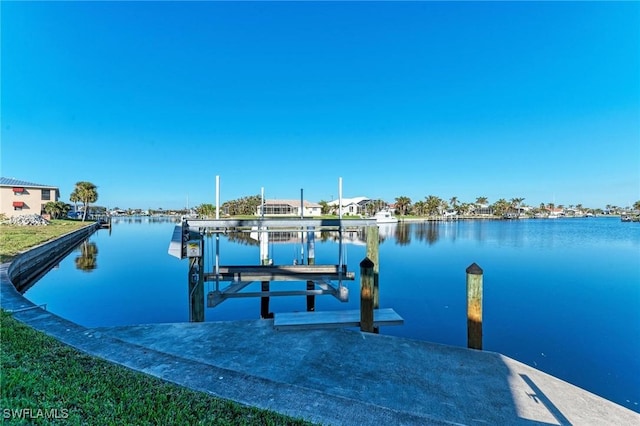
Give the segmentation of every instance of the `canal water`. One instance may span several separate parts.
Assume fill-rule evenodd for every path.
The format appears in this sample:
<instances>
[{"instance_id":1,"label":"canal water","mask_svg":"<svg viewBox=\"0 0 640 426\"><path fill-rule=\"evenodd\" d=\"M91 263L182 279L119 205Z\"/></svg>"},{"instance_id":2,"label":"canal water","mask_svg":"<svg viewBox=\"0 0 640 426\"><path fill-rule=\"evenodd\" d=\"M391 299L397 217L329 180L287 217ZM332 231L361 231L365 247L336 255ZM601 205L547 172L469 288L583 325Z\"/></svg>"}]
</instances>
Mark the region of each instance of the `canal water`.
<instances>
[{"instance_id":1,"label":"canal water","mask_svg":"<svg viewBox=\"0 0 640 426\"><path fill-rule=\"evenodd\" d=\"M484 350L500 352L640 413L640 223L622 223L618 217L497 221L414 222L380 227L380 308L393 308L406 320L403 326L383 327L380 333L458 346L466 346L466 298L465 269L475 261L484 271ZM30 300L69 320L88 327L188 321L187 263L166 254L175 222L167 218L115 218L111 230L100 230L24 293ZM359 264L367 252L362 234L349 234L342 241L347 268L357 274L354 281L344 281L351 295L346 304L331 296L316 297L316 310L359 309ZM220 237L220 265L259 264L259 245L247 234L237 238L228 235ZM261 313L259 298L228 299L216 308L206 308L206 321L257 319ZM292 234L273 237L269 248L275 264L291 264L299 261L303 245ZM338 245L333 234L324 234L316 236L316 264L338 264ZM305 311L306 303L304 296L270 298L271 312ZM205 245L205 261L211 266L215 257L215 237L207 237ZM276 289L304 289L303 283L273 284ZM214 283L206 283L206 291L213 290ZM254 284L246 290L260 291Z\"/></svg>"}]
</instances>

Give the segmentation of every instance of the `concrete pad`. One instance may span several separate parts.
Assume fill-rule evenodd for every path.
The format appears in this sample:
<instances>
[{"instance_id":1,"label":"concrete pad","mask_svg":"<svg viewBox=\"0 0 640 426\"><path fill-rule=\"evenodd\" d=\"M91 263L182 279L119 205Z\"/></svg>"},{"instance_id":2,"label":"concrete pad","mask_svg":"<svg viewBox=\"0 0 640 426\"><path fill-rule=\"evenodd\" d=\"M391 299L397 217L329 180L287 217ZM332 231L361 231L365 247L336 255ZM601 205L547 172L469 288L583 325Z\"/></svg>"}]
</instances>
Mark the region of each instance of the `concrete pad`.
<instances>
[{"instance_id":1,"label":"concrete pad","mask_svg":"<svg viewBox=\"0 0 640 426\"><path fill-rule=\"evenodd\" d=\"M263 395L254 400L244 395L237 401L329 424L613 424L640 424L640 415L507 357L498 354L343 329L333 330L275 331L272 320L234 322L163 324L99 329L92 331L203 365L209 365L269 381L271 387L286 401L284 405L274 407L269 401L273 396ZM308 406L317 406L317 412L309 417ZM298 406L302 398L309 404L302 411ZM231 397L224 391L216 395L227 398Z\"/></svg>"}]
</instances>

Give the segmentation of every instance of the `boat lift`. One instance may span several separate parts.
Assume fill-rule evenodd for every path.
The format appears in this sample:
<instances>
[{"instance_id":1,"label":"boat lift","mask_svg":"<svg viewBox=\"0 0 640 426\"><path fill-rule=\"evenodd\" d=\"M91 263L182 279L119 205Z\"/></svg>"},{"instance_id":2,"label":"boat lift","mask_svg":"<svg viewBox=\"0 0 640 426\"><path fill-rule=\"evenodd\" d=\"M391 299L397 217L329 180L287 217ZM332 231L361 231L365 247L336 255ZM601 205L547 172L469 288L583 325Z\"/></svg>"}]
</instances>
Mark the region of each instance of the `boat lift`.
<instances>
[{"instance_id":1,"label":"boat lift","mask_svg":"<svg viewBox=\"0 0 640 426\"><path fill-rule=\"evenodd\" d=\"M176 226L168 249L169 254L180 259L189 258L188 280L189 284L189 318L192 323L205 321L204 304L204 281L215 282L215 289L207 294L207 307L214 307L231 297L261 297L261 318L273 318L273 314L269 312L269 301L271 296L307 296L307 318L297 314L291 317L277 318L273 324L281 329L304 326L335 326L359 323L357 310L347 314L343 311L315 313L315 297L319 295L332 295L344 303L348 300L348 288L342 284L344 280L354 280L356 274L348 271L344 260L343 233L358 230L364 227L375 231L373 238L367 237L367 252L376 262L366 259L372 266L378 263L378 237L376 219L342 219L342 178L339 179L339 214L337 219L304 218L303 190L300 199L300 217L264 218L264 188L261 196L262 216L258 219L220 219L219 186L219 176L216 176L216 219L197 219L184 217L180 226ZM236 265L222 266L219 261L220 247L220 235L232 232L258 233L260 245L260 265ZM273 232L299 232L304 248L304 236L307 235L307 259L305 265L304 252L300 262L293 265L273 265L269 253L269 235ZM315 265L315 231L338 231L338 264ZM373 310L374 333L379 325L398 325L403 323L403 319L392 310L378 310L377 281L377 271L374 266ZM211 272L205 272L204 251L204 235L216 235L215 261ZM306 290L271 290L270 282L306 281ZM252 282L261 282L261 291L241 292ZM220 286L225 282L229 283L224 289Z\"/></svg>"},{"instance_id":2,"label":"boat lift","mask_svg":"<svg viewBox=\"0 0 640 426\"><path fill-rule=\"evenodd\" d=\"M191 321L204 321L204 282L215 282L215 289L207 294L207 307L213 308L229 298L254 297L262 297L261 317L265 318L270 317L268 310L269 298L275 296L307 296L307 311L313 311L315 304L314 297L321 295L332 295L342 302L348 301L348 289L342 282L355 279L355 273L348 271L344 259L342 233L377 224L374 219L355 219L351 220L302 218L234 219L195 219L185 218L180 225L175 227L168 253L180 259L189 258L189 301ZM260 239L260 265L219 265L219 236L233 232L258 232ZM270 232L298 232L307 236L307 264L281 265L272 265L269 257L268 244ZM317 230L330 230L338 232L338 243L339 251L337 264L316 265L314 257L315 243L314 235ZM211 271L205 271L204 256L204 235L215 235L216 241L215 262ZM271 290L270 282L307 281L307 287L303 290ZM242 290L255 281L262 283L261 291L246 292Z\"/></svg>"}]
</instances>

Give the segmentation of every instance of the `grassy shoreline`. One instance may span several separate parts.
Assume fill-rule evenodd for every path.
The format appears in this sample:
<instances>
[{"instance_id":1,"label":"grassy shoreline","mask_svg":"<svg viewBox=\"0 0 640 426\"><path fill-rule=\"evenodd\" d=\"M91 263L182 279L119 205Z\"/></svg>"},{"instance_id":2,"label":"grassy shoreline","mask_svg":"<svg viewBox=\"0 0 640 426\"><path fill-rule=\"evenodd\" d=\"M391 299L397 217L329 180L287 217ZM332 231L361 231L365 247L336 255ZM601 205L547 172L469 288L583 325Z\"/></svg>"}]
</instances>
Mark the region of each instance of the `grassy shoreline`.
<instances>
[{"instance_id":1,"label":"grassy shoreline","mask_svg":"<svg viewBox=\"0 0 640 426\"><path fill-rule=\"evenodd\" d=\"M9 261L21 252L70 232L92 224L94 222L85 222L74 220L52 220L47 226L23 226L4 224L0 224L0 259L2 263Z\"/></svg>"},{"instance_id":2,"label":"grassy shoreline","mask_svg":"<svg viewBox=\"0 0 640 426\"><path fill-rule=\"evenodd\" d=\"M10 313L2 310L0 314L0 418L13 424L102 424L146 424L287 425L310 425L310 423L273 412L246 406L182 387L83 353L14 319ZM87 222L67 221L53 221L49 226L29 227L1 225L0 253L5 263L22 251L87 225Z\"/></svg>"},{"instance_id":3,"label":"grassy shoreline","mask_svg":"<svg viewBox=\"0 0 640 426\"><path fill-rule=\"evenodd\" d=\"M170 383L82 353L17 321L4 310L0 315L1 344L0 349L0 363L2 367L0 411L4 420L11 420L19 424L157 424L300 425L311 424L272 412L244 406Z\"/></svg>"}]
</instances>

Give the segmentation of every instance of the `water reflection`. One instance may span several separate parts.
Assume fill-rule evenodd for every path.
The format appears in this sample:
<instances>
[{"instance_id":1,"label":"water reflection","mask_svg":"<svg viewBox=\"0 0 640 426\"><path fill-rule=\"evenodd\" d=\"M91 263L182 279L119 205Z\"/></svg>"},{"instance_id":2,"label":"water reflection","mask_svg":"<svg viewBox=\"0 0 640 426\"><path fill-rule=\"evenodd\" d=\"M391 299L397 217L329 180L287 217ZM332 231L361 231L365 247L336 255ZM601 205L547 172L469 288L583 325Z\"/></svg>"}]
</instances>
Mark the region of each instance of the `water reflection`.
<instances>
[{"instance_id":1,"label":"water reflection","mask_svg":"<svg viewBox=\"0 0 640 426\"><path fill-rule=\"evenodd\" d=\"M440 224L437 222L431 222L422 222L415 224L415 236L418 241L426 241L430 245L434 244L438 240L439 236Z\"/></svg>"},{"instance_id":2,"label":"water reflection","mask_svg":"<svg viewBox=\"0 0 640 426\"><path fill-rule=\"evenodd\" d=\"M80 251L80 255L75 258L75 262L76 268L85 272L91 272L97 268L97 261L98 249L96 243L85 240L79 247Z\"/></svg>"}]
</instances>

